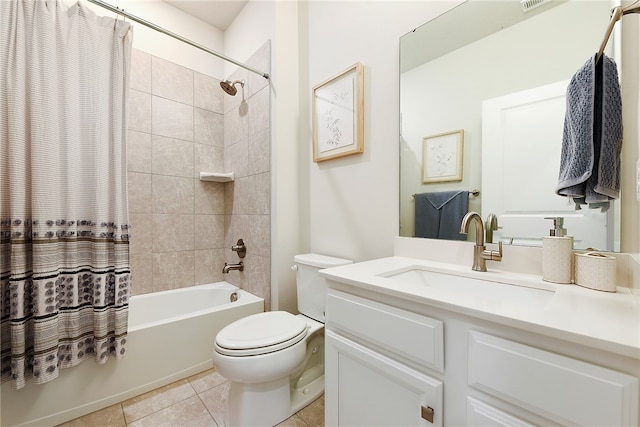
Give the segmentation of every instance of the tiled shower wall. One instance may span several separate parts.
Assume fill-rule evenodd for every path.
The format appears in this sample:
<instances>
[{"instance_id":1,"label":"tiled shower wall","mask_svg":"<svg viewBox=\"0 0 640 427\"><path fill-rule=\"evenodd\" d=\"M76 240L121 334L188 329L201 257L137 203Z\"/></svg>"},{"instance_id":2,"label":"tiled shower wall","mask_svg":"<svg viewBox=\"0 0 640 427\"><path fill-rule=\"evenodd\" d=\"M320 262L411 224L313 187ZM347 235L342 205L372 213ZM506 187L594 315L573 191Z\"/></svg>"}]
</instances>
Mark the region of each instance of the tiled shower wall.
<instances>
[{"instance_id":1,"label":"tiled shower wall","mask_svg":"<svg viewBox=\"0 0 640 427\"><path fill-rule=\"evenodd\" d=\"M241 69L229 78L246 81L244 88L238 86L238 94L233 98L222 91L218 80L171 62L134 49L132 56L129 107L128 171L130 221L132 225L131 256L134 295L226 280L264 298L268 310L270 298L270 134L269 81L258 75ZM245 270L222 274L224 262L235 263L241 259L229 249L240 237L247 246L247 256L243 259ZM268 72L270 61L270 43L266 42L246 63ZM205 182L198 179L200 172L235 172L235 181L228 183Z\"/></svg>"}]
</instances>

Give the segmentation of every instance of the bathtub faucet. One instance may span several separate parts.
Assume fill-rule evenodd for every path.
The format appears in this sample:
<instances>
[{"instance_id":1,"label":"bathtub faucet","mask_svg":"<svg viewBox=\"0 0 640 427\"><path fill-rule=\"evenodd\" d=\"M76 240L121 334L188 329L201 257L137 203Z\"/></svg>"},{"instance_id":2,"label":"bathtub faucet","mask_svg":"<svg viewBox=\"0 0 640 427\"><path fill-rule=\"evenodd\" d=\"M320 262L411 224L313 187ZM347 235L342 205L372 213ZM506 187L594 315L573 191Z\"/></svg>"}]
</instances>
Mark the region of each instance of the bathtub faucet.
<instances>
[{"instance_id":1,"label":"bathtub faucet","mask_svg":"<svg viewBox=\"0 0 640 427\"><path fill-rule=\"evenodd\" d=\"M232 270L236 270L243 271L244 267L242 260L241 262L240 262L236 264L229 264L225 262L225 264L222 271L223 274L227 274L228 272Z\"/></svg>"}]
</instances>

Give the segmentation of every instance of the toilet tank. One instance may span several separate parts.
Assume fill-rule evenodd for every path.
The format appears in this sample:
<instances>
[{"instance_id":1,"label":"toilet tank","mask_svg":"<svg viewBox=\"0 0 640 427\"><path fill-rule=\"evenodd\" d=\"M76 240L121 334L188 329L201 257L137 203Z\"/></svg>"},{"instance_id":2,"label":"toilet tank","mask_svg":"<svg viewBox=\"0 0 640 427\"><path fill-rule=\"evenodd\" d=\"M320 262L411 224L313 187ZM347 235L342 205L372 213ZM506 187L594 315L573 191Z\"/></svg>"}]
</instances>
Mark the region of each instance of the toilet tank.
<instances>
[{"instance_id":1,"label":"toilet tank","mask_svg":"<svg viewBox=\"0 0 640 427\"><path fill-rule=\"evenodd\" d=\"M352 261L334 257L316 254L303 254L294 256L294 260L296 272L296 280L298 304L298 310L303 314L313 319L324 323L325 319L326 295L326 287L325 280L318 272L322 269L344 265L353 263Z\"/></svg>"}]
</instances>

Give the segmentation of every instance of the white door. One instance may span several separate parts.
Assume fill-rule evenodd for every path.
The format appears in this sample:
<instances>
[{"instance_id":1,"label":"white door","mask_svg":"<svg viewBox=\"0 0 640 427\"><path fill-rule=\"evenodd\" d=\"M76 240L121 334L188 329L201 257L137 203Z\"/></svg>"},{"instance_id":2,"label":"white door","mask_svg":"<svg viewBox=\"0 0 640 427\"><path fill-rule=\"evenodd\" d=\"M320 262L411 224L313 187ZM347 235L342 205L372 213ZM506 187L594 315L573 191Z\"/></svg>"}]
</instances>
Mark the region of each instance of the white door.
<instances>
[{"instance_id":1,"label":"white door","mask_svg":"<svg viewBox=\"0 0 640 427\"><path fill-rule=\"evenodd\" d=\"M544 217L563 217L567 235L574 236L574 247L582 249L590 247L602 250L613 250L613 227L606 227L613 224L613 205L605 214L598 209L587 209L575 210L575 205L566 198L555 194L558 177L565 111L565 96L568 80L483 101L482 160L482 210L483 218L492 213L497 214L500 229L493 233L506 243L536 246L541 246L543 236L548 236L553 223Z\"/></svg>"}]
</instances>

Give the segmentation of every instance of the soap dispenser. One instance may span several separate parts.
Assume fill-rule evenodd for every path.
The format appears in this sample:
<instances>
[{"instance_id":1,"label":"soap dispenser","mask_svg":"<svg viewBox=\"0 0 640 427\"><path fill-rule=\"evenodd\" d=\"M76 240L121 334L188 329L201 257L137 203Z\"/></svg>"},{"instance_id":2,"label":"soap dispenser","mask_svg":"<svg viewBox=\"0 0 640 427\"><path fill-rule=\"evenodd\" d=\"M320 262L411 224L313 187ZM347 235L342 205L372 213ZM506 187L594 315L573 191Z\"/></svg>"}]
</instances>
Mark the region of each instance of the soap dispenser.
<instances>
[{"instance_id":1,"label":"soap dispenser","mask_svg":"<svg viewBox=\"0 0 640 427\"><path fill-rule=\"evenodd\" d=\"M551 282L567 284L572 283L573 275L573 236L566 236L566 229L563 228L564 217L544 217L553 221L553 228L550 229L549 236L543 238L542 258L543 280Z\"/></svg>"}]
</instances>

